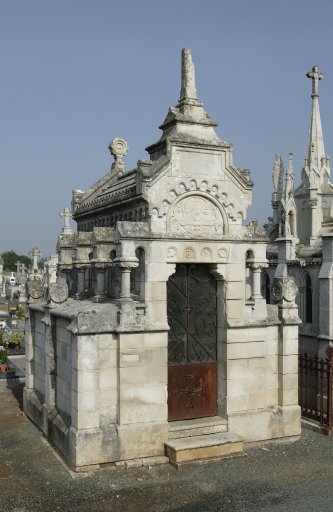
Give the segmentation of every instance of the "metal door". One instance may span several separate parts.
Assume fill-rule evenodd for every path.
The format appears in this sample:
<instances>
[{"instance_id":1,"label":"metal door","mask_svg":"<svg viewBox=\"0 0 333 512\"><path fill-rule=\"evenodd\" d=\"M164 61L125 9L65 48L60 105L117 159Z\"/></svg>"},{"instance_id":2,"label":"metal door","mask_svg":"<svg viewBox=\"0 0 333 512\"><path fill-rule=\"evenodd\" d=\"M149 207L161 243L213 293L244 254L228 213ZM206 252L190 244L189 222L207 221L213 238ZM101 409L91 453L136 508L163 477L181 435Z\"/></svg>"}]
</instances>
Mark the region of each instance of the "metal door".
<instances>
[{"instance_id":1,"label":"metal door","mask_svg":"<svg viewBox=\"0 0 333 512\"><path fill-rule=\"evenodd\" d=\"M168 339L168 416L169 421L203 417L217 415L217 358L216 335L216 282L206 265L178 264L175 273L170 277L167 288L168 306L168 321L170 328Z\"/></svg>"}]
</instances>

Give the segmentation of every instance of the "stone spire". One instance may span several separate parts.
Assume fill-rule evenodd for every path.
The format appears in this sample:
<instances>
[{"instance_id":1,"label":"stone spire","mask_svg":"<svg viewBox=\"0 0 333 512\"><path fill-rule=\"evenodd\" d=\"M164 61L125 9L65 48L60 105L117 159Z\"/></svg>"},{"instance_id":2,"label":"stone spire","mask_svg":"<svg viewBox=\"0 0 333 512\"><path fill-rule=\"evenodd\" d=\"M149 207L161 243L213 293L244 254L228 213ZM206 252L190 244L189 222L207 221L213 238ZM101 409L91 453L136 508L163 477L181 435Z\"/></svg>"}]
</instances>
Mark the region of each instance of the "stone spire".
<instances>
[{"instance_id":1,"label":"stone spire","mask_svg":"<svg viewBox=\"0 0 333 512\"><path fill-rule=\"evenodd\" d=\"M181 87L179 105L180 111L184 114L190 116L197 116L200 111L200 116L203 117L204 113L202 105L198 100L195 82L195 69L194 65L192 61L191 50L185 47L182 51L181 72ZM196 109L199 107L199 111Z\"/></svg>"},{"instance_id":2,"label":"stone spire","mask_svg":"<svg viewBox=\"0 0 333 512\"><path fill-rule=\"evenodd\" d=\"M308 167L310 174L313 169L319 176L322 167L327 164L327 159L325 155L324 142L319 106L319 97L318 88L319 80L323 80L324 76L319 70L318 66L314 66L311 72L308 72L306 76L312 80L312 92L311 96L312 100L312 110L309 134L307 152L305 160L305 166Z\"/></svg>"},{"instance_id":3,"label":"stone spire","mask_svg":"<svg viewBox=\"0 0 333 512\"><path fill-rule=\"evenodd\" d=\"M218 123L209 117L205 111L202 103L198 100L195 82L195 69L192 61L191 50L187 48L182 49L181 64L181 85L180 98L176 106L170 108L168 113L163 123L159 128L164 131L161 140L171 135L174 137L182 137L186 136L209 141L210 140L217 141L219 140L214 130ZM156 148L156 143L145 149L151 154Z\"/></svg>"}]
</instances>

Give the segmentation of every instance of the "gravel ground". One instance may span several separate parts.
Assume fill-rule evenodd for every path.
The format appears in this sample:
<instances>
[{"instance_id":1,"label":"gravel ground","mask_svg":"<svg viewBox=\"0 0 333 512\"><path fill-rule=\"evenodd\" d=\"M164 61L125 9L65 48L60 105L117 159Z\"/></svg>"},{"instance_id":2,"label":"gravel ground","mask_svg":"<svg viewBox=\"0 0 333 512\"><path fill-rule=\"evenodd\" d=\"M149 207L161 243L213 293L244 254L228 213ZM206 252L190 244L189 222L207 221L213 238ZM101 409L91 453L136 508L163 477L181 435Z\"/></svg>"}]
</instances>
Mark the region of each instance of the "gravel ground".
<instances>
[{"instance_id":1,"label":"gravel ground","mask_svg":"<svg viewBox=\"0 0 333 512\"><path fill-rule=\"evenodd\" d=\"M215 463L185 466L178 470L168 465L125 470L107 468L85 474L75 474L68 469L40 433L24 415L21 409L23 383L11 390L3 386L0 389L0 489L2 509L13 512L65 511L84 512L94 508L99 511L125 512L138 511L153 512L176 511L188 512L233 511L312 511L333 510L333 439L304 429L300 439L292 443L270 443L248 449L245 457L223 460Z\"/></svg>"}]
</instances>

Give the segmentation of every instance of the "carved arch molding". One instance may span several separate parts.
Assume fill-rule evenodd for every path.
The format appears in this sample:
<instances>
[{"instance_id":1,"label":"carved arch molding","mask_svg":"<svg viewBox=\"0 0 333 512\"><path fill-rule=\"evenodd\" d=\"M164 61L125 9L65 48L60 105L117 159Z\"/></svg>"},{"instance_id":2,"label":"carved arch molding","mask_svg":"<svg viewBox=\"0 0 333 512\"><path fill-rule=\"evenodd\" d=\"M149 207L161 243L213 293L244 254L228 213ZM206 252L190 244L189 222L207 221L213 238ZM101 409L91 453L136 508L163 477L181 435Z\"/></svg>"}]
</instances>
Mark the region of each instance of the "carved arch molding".
<instances>
[{"instance_id":1,"label":"carved arch molding","mask_svg":"<svg viewBox=\"0 0 333 512\"><path fill-rule=\"evenodd\" d=\"M188 235L195 236L224 234L224 224L222 214L218 207L211 200L199 195L191 195L179 200L176 204L171 207L168 217L168 227L170 232L175 235Z\"/></svg>"}]
</instances>

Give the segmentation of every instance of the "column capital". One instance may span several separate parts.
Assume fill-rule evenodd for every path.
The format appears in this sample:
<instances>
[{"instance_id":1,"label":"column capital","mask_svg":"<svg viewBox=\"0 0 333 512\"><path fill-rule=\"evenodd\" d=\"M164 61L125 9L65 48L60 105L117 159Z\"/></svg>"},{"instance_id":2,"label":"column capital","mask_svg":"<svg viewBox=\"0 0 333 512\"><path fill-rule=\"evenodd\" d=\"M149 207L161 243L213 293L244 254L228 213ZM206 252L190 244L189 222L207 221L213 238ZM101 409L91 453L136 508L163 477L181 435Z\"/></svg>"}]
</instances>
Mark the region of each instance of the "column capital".
<instances>
[{"instance_id":1,"label":"column capital","mask_svg":"<svg viewBox=\"0 0 333 512\"><path fill-rule=\"evenodd\" d=\"M114 259L113 262L116 265L120 267L122 271L129 271L133 268L134 268L138 267L139 263L139 259L134 256L135 257L119 257Z\"/></svg>"}]
</instances>

